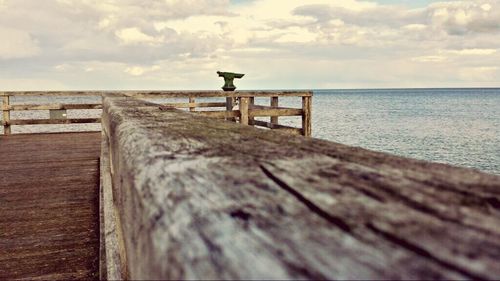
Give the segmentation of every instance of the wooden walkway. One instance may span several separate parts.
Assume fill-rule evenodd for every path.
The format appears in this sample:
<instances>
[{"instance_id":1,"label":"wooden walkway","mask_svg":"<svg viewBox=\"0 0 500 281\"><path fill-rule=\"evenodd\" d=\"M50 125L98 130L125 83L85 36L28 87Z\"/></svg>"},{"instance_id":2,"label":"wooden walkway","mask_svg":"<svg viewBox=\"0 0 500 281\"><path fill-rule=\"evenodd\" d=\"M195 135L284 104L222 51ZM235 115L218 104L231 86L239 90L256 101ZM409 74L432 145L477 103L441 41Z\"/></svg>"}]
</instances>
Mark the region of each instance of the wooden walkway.
<instances>
[{"instance_id":1,"label":"wooden walkway","mask_svg":"<svg viewBox=\"0 0 500 281\"><path fill-rule=\"evenodd\" d=\"M44 134L0 136L0 279L97 279L99 260L99 175L100 133L66 133L62 134Z\"/></svg>"}]
</instances>

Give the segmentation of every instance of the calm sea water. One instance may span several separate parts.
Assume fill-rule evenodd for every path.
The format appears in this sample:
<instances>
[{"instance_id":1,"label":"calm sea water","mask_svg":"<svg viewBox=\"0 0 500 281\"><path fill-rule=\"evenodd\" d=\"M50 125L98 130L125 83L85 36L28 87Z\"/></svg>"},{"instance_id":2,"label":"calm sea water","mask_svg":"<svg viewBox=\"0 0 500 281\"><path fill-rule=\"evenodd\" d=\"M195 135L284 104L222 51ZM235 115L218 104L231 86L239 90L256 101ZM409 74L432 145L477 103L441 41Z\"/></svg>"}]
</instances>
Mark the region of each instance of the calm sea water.
<instances>
[{"instance_id":1,"label":"calm sea water","mask_svg":"<svg viewBox=\"0 0 500 281\"><path fill-rule=\"evenodd\" d=\"M500 174L500 89L397 89L385 90L322 90L314 91L313 106L313 135L318 138L414 158L474 168L493 173Z\"/></svg>"},{"instance_id":2,"label":"calm sea water","mask_svg":"<svg viewBox=\"0 0 500 281\"><path fill-rule=\"evenodd\" d=\"M313 137L419 159L479 169L487 172L500 174L500 89L383 89L379 90L315 90L313 100ZM71 103L91 103L100 101L89 97L71 98L60 98L56 101L52 98L43 98L36 103L66 102ZM28 126L13 128L13 132L55 131L61 130L61 126ZM14 119L31 118L48 118L48 112L12 112ZM86 111L68 111L69 118L85 117L99 117L100 110ZM98 130L100 125L66 125L64 131L70 131L86 129ZM282 106L301 107L300 99L284 98L279 100ZM280 117L280 123L300 127L300 118L292 118ZM32 103L32 101L19 98L12 103ZM258 104L270 104L268 99L262 100L256 99Z\"/></svg>"}]
</instances>

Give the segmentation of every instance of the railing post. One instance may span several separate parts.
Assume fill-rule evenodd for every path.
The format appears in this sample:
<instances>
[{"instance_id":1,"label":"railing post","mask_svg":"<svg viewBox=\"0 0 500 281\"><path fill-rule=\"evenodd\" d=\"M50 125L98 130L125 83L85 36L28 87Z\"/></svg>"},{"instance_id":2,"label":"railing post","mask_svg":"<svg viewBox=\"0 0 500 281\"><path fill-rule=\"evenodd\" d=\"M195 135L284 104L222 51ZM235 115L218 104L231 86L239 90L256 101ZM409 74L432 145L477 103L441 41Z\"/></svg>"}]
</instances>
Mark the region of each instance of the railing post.
<instances>
[{"instance_id":1,"label":"railing post","mask_svg":"<svg viewBox=\"0 0 500 281\"><path fill-rule=\"evenodd\" d=\"M235 101L234 97L226 97L226 111L233 111L233 108ZM235 118L231 117L230 118L226 118L226 120L235 122L236 121Z\"/></svg>"},{"instance_id":2,"label":"railing post","mask_svg":"<svg viewBox=\"0 0 500 281\"><path fill-rule=\"evenodd\" d=\"M249 110L248 112L249 106L249 98L247 97L240 97L239 105L240 117L240 123L244 125L248 125L249 123Z\"/></svg>"},{"instance_id":3,"label":"railing post","mask_svg":"<svg viewBox=\"0 0 500 281\"><path fill-rule=\"evenodd\" d=\"M3 106L2 111L3 111L4 133L5 135L9 135L11 134L10 119L10 108L9 110L10 102L9 103L10 97L11 96L5 95L3 97Z\"/></svg>"},{"instance_id":4,"label":"railing post","mask_svg":"<svg viewBox=\"0 0 500 281\"><path fill-rule=\"evenodd\" d=\"M189 97L189 103L192 104L190 103L195 103L195 97ZM194 112L195 111L195 107L192 107L190 106L189 109L190 112Z\"/></svg>"},{"instance_id":5,"label":"railing post","mask_svg":"<svg viewBox=\"0 0 500 281\"><path fill-rule=\"evenodd\" d=\"M271 97L271 104L270 102L271 107L278 107L279 105L279 97ZM270 117L270 123L273 124L278 124L278 116L272 116L274 117Z\"/></svg>"},{"instance_id":6,"label":"railing post","mask_svg":"<svg viewBox=\"0 0 500 281\"><path fill-rule=\"evenodd\" d=\"M302 117L302 127L303 135L307 137L311 136L311 110L312 106L311 101L311 97L309 96L306 96L302 97L302 112L303 110Z\"/></svg>"},{"instance_id":7,"label":"railing post","mask_svg":"<svg viewBox=\"0 0 500 281\"><path fill-rule=\"evenodd\" d=\"M255 103L255 97L250 97L249 100L249 112L251 112L252 109ZM250 116L250 113L249 114L249 125L254 125L254 117Z\"/></svg>"}]
</instances>

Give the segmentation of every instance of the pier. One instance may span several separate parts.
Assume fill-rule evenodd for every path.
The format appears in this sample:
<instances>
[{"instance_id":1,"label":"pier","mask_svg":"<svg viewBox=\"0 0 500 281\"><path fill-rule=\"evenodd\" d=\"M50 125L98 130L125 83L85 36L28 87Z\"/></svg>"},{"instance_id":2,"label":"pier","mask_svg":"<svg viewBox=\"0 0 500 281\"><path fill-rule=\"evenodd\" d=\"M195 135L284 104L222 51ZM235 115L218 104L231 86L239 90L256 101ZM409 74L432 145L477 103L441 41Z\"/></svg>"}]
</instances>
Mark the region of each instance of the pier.
<instances>
[{"instance_id":1,"label":"pier","mask_svg":"<svg viewBox=\"0 0 500 281\"><path fill-rule=\"evenodd\" d=\"M99 177L100 133L65 133L63 134L41 134L0 136L0 215L0 279L23 279L58 280L78 279L85 280L98 278L99 258Z\"/></svg>"},{"instance_id":2,"label":"pier","mask_svg":"<svg viewBox=\"0 0 500 281\"><path fill-rule=\"evenodd\" d=\"M155 102L149 98L159 96L158 92L98 92L86 93L104 97L102 102L77 106L103 109L101 118L81 122L101 123L100 133L74 133L15 135L11 127L28 124L72 124L80 121L59 117L42 121L16 121L10 118L10 111L27 109L50 110L67 110L75 107L66 104L32 105L11 104L10 97L18 95L43 95L41 92L4 92L3 121L5 136L0 136L0 154L2 158L0 190L1 194L0 278L17 279L178 279L496 279L500 271L500 177L473 170L405 158L311 138L311 92L236 92L236 97L220 92L168 92L168 97L189 99L184 103ZM281 108L277 98L301 98L301 108ZM280 116L295 116L301 120L301 129L279 124ZM268 98L268 105L255 104L255 98ZM223 101L196 102L205 97L216 98ZM197 111L201 107L217 107L221 110ZM68 92L51 92L54 97ZM55 117L65 112L53 112Z\"/></svg>"}]
</instances>

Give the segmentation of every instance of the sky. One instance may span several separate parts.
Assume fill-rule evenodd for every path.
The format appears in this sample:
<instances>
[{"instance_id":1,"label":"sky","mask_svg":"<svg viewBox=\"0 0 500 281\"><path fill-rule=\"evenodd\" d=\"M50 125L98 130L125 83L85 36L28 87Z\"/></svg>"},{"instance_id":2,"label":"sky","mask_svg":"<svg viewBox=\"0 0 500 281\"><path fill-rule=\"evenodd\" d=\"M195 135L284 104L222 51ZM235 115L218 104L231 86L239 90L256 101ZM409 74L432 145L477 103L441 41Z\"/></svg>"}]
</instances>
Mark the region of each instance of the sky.
<instances>
[{"instance_id":1,"label":"sky","mask_svg":"<svg viewBox=\"0 0 500 281\"><path fill-rule=\"evenodd\" d=\"M416 87L500 87L500 0L448 1L412 0L382 0L376 1L338 0L82 0L0 0L0 90L129 90L220 89L223 83L222 79L217 77L216 71L230 71L247 74L235 83L239 90L266 89L393 88Z\"/></svg>"}]
</instances>

